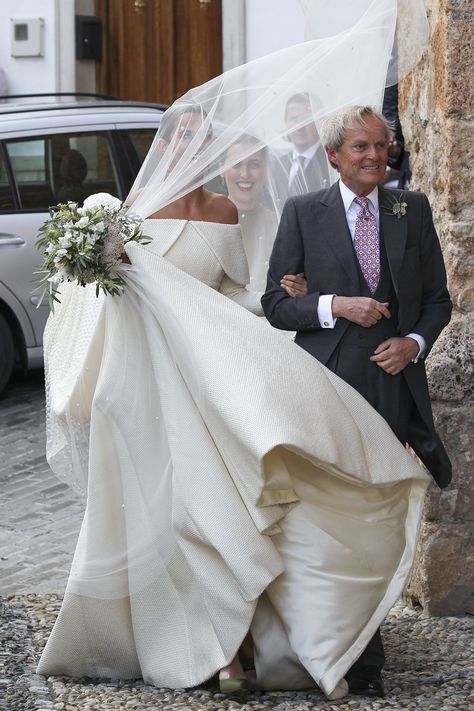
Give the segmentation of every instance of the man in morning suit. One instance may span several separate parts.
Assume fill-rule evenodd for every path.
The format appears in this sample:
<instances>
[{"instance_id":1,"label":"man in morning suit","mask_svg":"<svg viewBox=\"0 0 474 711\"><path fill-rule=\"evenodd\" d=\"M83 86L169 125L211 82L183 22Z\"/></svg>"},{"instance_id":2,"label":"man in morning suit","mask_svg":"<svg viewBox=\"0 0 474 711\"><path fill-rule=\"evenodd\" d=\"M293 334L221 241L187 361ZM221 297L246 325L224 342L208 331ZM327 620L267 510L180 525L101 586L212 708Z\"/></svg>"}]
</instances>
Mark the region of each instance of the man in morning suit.
<instances>
[{"instance_id":1,"label":"man in morning suit","mask_svg":"<svg viewBox=\"0 0 474 711\"><path fill-rule=\"evenodd\" d=\"M325 187L329 187L329 173L326 155L313 119L310 100L308 95L304 93L291 95L286 104L285 111L285 123L287 130L287 139L292 145L292 150L279 158L278 165L273 171L277 181L277 194L285 199L290 195L299 195Z\"/></svg>"},{"instance_id":2,"label":"man in morning suit","mask_svg":"<svg viewBox=\"0 0 474 711\"><path fill-rule=\"evenodd\" d=\"M388 142L393 129L383 116L367 105L345 109L327 119L319 129L330 162L339 172L341 179L328 189L288 199L285 205L270 261L267 286L262 302L266 318L277 328L296 331L296 342L361 393L387 421L401 442L410 444L440 486L445 487L451 480L451 463L434 427L424 361L437 338L450 319L452 306L447 289L445 268L428 201L425 194L384 189L378 185L386 172ZM380 672L384 662L383 645L378 631L346 677L351 693L383 696L384 690ZM305 273L308 284L308 295L294 299L281 287L281 280L286 273Z\"/></svg>"}]
</instances>

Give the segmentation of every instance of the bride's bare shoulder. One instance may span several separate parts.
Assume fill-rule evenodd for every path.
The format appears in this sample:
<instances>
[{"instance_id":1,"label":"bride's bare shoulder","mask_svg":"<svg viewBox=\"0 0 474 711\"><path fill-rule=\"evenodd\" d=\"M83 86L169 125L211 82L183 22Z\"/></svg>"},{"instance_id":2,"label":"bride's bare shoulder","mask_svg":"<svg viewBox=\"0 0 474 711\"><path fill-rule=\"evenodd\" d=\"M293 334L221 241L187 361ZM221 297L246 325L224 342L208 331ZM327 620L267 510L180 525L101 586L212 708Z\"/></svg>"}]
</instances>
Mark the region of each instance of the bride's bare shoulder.
<instances>
[{"instance_id":1,"label":"bride's bare shoulder","mask_svg":"<svg viewBox=\"0 0 474 711\"><path fill-rule=\"evenodd\" d=\"M172 219L192 221L212 222L226 224L238 224L238 218L237 208L226 196L203 190L201 194L198 202L190 202L186 197L181 199L167 205L148 217L151 219Z\"/></svg>"},{"instance_id":2,"label":"bride's bare shoulder","mask_svg":"<svg viewBox=\"0 0 474 711\"><path fill-rule=\"evenodd\" d=\"M212 221L225 224L238 224L238 213L235 205L227 196L207 191L207 193Z\"/></svg>"}]
</instances>

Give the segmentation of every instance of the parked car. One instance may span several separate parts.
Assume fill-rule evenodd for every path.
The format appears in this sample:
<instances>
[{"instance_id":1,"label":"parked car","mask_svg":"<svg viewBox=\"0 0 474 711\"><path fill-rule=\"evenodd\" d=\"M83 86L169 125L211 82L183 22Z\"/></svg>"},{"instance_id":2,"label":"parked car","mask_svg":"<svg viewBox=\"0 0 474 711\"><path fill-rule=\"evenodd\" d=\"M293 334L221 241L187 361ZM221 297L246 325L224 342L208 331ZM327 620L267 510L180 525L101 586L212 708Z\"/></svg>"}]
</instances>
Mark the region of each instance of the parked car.
<instances>
[{"instance_id":1,"label":"parked car","mask_svg":"<svg viewBox=\"0 0 474 711\"><path fill-rule=\"evenodd\" d=\"M48 217L48 207L69 200L82 202L89 194L107 192L122 199L126 197L153 139L165 106L156 104L136 103L109 99L92 95L39 95L24 97L7 97L0 102L0 392L4 389L14 369L18 368L24 371L43 366L42 337L49 311L46 303L37 308L38 297L34 293L33 275L42 257L35 247L39 227Z\"/></svg>"}]
</instances>

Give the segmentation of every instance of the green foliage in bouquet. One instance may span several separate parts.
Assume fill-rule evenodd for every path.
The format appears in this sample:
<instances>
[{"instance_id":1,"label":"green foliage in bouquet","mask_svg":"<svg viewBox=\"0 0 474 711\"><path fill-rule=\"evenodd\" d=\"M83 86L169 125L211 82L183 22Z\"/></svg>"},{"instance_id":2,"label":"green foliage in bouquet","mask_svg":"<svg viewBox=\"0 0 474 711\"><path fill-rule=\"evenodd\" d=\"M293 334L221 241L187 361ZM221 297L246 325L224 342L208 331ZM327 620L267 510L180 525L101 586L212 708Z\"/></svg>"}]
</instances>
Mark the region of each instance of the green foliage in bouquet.
<instances>
[{"instance_id":1,"label":"green foliage in bouquet","mask_svg":"<svg viewBox=\"0 0 474 711\"><path fill-rule=\"evenodd\" d=\"M44 251L43 260L36 274L38 275L36 291L40 292L38 306L48 296L50 307L54 311L54 302L59 302L60 284L64 282L76 282L82 287L95 282L97 296L101 288L106 294L119 295L123 292L124 281L117 269L122 263L121 257L125 244L130 241L147 243L151 240L141 233L141 217L126 212L126 208L120 200L106 193L89 196L84 202L83 208L74 202L64 203L50 209L50 217L39 230L40 236L36 243L37 248Z\"/></svg>"}]
</instances>

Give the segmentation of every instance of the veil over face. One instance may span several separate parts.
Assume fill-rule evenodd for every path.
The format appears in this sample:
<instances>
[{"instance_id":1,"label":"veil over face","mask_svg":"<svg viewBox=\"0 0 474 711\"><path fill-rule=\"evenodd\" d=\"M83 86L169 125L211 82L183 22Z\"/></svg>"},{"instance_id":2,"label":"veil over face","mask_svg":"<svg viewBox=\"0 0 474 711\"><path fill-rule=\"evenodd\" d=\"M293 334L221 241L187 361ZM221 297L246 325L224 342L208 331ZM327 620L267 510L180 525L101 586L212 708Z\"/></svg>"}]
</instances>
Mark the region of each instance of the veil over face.
<instances>
[{"instance_id":1,"label":"veil over face","mask_svg":"<svg viewBox=\"0 0 474 711\"><path fill-rule=\"evenodd\" d=\"M331 113L352 104L369 104L381 110L385 86L396 82L413 67L428 42L428 27L423 0L335 0L330 4L322 0L301 0L306 14L306 41L237 67L189 91L174 103L163 116L161 126L132 188L133 211L146 218L201 185L218 192L228 193L228 186L221 180L235 165L247 161L261 149L266 148L265 184L261 200L266 210L273 212L273 232L289 193L288 157L302 135L317 137L317 124ZM292 187L291 194L329 186L338 176L327 160L324 150L320 149L312 158L313 180L311 186L303 181ZM288 106L294 96L307 96L306 104ZM265 237L268 255L274 237L274 233ZM251 136L252 140L242 140L242 135ZM258 267L250 264L250 272Z\"/></svg>"}]
</instances>

